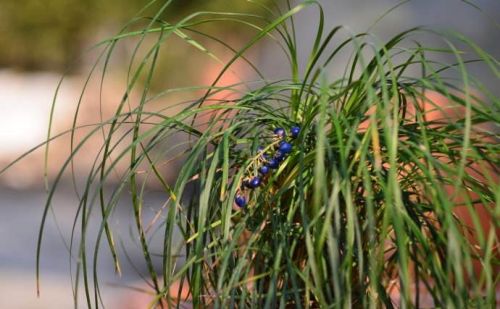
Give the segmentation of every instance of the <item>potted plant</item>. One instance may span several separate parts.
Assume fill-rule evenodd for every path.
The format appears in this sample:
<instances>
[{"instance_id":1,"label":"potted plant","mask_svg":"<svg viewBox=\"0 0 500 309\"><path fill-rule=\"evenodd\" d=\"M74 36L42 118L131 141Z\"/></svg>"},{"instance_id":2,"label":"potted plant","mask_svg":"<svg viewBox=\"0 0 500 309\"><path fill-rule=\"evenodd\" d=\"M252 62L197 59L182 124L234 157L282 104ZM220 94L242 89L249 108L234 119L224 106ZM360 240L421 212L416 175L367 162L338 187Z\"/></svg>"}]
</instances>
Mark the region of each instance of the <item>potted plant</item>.
<instances>
[{"instance_id":1,"label":"potted plant","mask_svg":"<svg viewBox=\"0 0 500 309\"><path fill-rule=\"evenodd\" d=\"M104 143L83 186L74 228L82 233L74 251L78 256L75 286L84 286L88 307L99 306L97 274L91 279L99 248L108 245L117 270L121 262L110 222L118 200L126 191L134 211L135 231L154 295L151 306L172 307L189 304L194 307L237 308L302 308L421 307L424 303L439 308L493 307L498 279L498 230L499 226L498 145L499 101L466 70L470 63L480 61L498 78L499 61L462 36L421 28L408 29L382 43L367 33L351 34L342 27L323 29L325 14L315 1L305 1L282 12L265 7L273 15L265 20L243 13L195 13L173 24L160 19L164 5L142 30L127 30L108 40L102 59L107 62L119 40L138 38L136 65L130 67L128 85L116 110L73 145L72 151L51 186L43 220L47 218L52 198L63 174L92 135L104 133ZM239 48L229 48L233 54L210 85L151 93L157 57L170 38L181 39L214 60L219 58L195 35L218 41L196 27L205 23L238 23L254 29L255 35ZM242 83L221 85L220 81L240 60L260 74L245 52L265 39L277 42L291 66L288 79L270 81L263 76L242 88ZM294 16L310 5L318 11L317 29L309 56L301 67L293 22ZM143 218L144 178L154 179L167 194L165 206L150 223ZM186 102L167 102L169 108L175 105L176 112L149 109L150 105L177 90L197 95ZM96 247L86 248L87 225L90 213L101 215ZM169 184L161 168L175 156L182 164L173 184ZM437 48L419 43L418 34L440 38L447 46ZM112 191L104 186L121 163L126 162ZM161 252L153 252L148 239L153 232L161 239ZM344 74L333 78L328 72L332 65L345 67ZM436 60L436 55L452 55L456 61L447 64ZM336 62L341 53L350 53L348 62ZM446 78L447 72L455 72L459 81ZM128 101L133 90L140 93L133 102ZM38 259L44 228L41 224Z\"/></svg>"}]
</instances>

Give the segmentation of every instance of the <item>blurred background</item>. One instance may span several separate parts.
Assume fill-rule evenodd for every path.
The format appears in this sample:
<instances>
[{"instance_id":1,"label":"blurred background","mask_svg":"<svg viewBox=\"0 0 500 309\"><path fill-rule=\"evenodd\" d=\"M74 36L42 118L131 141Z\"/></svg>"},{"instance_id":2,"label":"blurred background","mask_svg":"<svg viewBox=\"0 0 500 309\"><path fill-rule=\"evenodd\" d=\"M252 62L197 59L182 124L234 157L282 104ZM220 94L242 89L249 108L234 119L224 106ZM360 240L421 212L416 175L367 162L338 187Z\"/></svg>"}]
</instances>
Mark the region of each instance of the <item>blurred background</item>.
<instances>
[{"instance_id":1,"label":"blurred background","mask_svg":"<svg viewBox=\"0 0 500 309\"><path fill-rule=\"evenodd\" d=\"M0 169L46 139L52 102L61 77L66 75L60 86L54 111L53 134L64 132L70 128L80 99L78 125L97 123L111 116L126 89L127 73L137 40L124 40L117 44L102 81L101 75L104 68L102 60L87 85L87 78L104 47L94 45L116 34L134 17L128 31L146 26L149 19L139 17L152 16L165 1L159 1L141 12L147 0L0 0ZM69 172L62 177L64 185L56 194L43 239L41 271L41 296L37 299L35 285L35 265L37 236L46 196L44 185L44 147L35 150L0 175L0 308L71 308L73 303L70 266L74 263L68 252L68 244L78 202ZM473 0L481 11L459 0L419 0L405 2L385 17L370 30L382 40L411 27L422 25L462 32L495 57L500 55L499 25L500 17L500 0ZM98 268L101 273L102 298L110 308L140 308L147 297L130 287L144 287L140 274L145 271L132 230L131 208L125 199L119 203L112 220L123 252L134 252L124 264L121 278L114 274L109 252L102 250ZM181 40L171 39L160 51L159 63L151 87L153 93L174 87L211 84L221 68L221 64ZM324 6L327 30L337 25L344 25L353 33L365 31L381 16L400 2L388 0L328 0L320 1ZM196 11L234 11L271 17L262 7L243 0L177 0L161 16L164 21L176 22ZM288 68L281 51L274 43L267 41L249 50L246 55L268 79L287 77ZM212 23L198 26L197 30L209 33L235 48L241 47L256 31L239 24ZM297 15L296 26L302 60L307 57L316 26L317 9L310 8ZM53 141L49 152L48 177L51 182L70 150L70 140L67 134ZM167 197L152 184L148 189L144 216L153 217ZM237 62L220 83L227 84L257 78L247 65ZM77 184L94 162L95 155L78 156L74 163ZM471 68L489 88L499 95L498 79L479 66ZM229 59L232 52L220 44L212 43L197 35L222 61ZM158 109L189 98L193 94L177 94L155 103ZM97 153L103 139L96 138L86 145L85 154ZM164 170L167 180L174 181L177 162ZM342 62L332 68L332 75L344 69ZM141 93L132 91L130 101L135 102ZM259 0L263 4L272 5L272 0ZM91 230L100 227L96 224L89 226ZM84 131L77 133L77 138L82 138ZM428 42L442 44L425 37Z\"/></svg>"}]
</instances>

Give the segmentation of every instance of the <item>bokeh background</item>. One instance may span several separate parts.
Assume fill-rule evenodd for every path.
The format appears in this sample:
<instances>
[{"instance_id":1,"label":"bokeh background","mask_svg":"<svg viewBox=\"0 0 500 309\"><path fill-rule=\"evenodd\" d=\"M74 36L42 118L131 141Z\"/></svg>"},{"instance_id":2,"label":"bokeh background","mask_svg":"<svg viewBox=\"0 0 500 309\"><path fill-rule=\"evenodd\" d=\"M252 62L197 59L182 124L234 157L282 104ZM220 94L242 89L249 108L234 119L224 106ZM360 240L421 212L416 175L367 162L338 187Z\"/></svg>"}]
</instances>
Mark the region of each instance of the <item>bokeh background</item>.
<instances>
[{"instance_id":1,"label":"bokeh background","mask_svg":"<svg viewBox=\"0 0 500 309\"><path fill-rule=\"evenodd\" d=\"M62 76L66 76L59 90L55 111L53 132L62 132L70 127L76 107L87 77L101 50L95 44L116 34L132 17L151 16L164 1L159 1L144 12L140 12L147 0L0 0L0 169L30 149L43 142L46 137L53 97ZM46 197L44 186L44 148L34 151L0 175L0 308L69 308L73 306L70 267L73 262L67 248L78 200L68 172L54 200L54 213L50 214L42 249L41 296L37 299L35 287L35 251L40 221ZM422 25L461 32L498 59L500 52L500 0L472 0L481 10L459 0L419 0L405 2L385 17L370 30L382 40L411 27ZM125 200L118 206L113 218L122 250L131 254L121 277L115 276L108 252L102 250L100 264L102 296L109 308L141 308L147 296L130 287L144 287L140 274L144 271L130 221L131 206ZM174 87L209 84L221 68L220 64L181 41L172 40L162 48L152 88L153 93ZM107 69L104 87L100 87L99 78L92 79L87 86L79 117L79 124L99 122L113 111L125 89L128 67L136 42L125 40L117 46ZM326 29L342 24L353 33L365 31L382 15L400 2L388 0L323 0L327 20ZM167 22L175 22L196 11L235 11L266 15L262 8L244 0L177 0L161 16ZM251 49L247 55L269 79L287 77L288 69L280 50L270 41ZM199 27L234 47L241 46L256 33L243 26L210 24ZM297 16L296 26L302 60L306 58L316 26L317 10L309 8ZM62 161L69 152L69 138L64 136L54 142L50 152L48 171L49 180L53 179ZM145 203L146 216L153 216L165 201L166 196L151 183ZM255 78L247 66L236 63L233 72L226 75L221 82L232 83ZM480 65L473 70L489 88L499 95L498 78L488 74ZM77 183L93 161L93 156L78 156L74 166ZM206 43L224 61L232 53L220 45ZM169 181L174 181L176 167L174 163L164 171ZM88 153L95 152L102 141L97 139L89 145ZM343 65L341 61L332 67L332 75L342 71ZM146 19L138 19L135 29L146 24ZM171 102L189 98L180 96L171 98ZM170 104L168 99L158 103L159 107ZM271 4L272 0L260 0L261 4ZM439 44L435 39L424 37L429 42ZM131 101L139 95L132 92Z\"/></svg>"}]
</instances>

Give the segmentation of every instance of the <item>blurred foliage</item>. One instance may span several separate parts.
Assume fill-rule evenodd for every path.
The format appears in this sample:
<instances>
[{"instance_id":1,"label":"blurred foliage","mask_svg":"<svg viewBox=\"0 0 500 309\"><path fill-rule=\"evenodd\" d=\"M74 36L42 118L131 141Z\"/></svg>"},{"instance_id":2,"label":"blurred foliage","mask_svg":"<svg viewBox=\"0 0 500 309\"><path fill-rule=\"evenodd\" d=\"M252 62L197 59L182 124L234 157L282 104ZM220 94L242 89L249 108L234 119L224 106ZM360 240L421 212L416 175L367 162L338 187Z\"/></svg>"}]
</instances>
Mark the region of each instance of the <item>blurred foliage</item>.
<instances>
[{"instance_id":1,"label":"blurred foliage","mask_svg":"<svg viewBox=\"0 0 500 309\"><path fill-rule=\"evenodd\" d=\"M146 0L46 0L0 0L0 67L12 67L23 70L63 70L73 61L84 52L85 48L114 33L150 1ZM168 8L163 17L175 21L192 12L203 10L226 10L251 12L259 9L259 7L244 0L231 1L227 0L175 0ZM154 12L167 1L163 0L153 2L150 12ZM144 12L143 16L148 16L148 12Z\"/></svg>"}]
</instances>

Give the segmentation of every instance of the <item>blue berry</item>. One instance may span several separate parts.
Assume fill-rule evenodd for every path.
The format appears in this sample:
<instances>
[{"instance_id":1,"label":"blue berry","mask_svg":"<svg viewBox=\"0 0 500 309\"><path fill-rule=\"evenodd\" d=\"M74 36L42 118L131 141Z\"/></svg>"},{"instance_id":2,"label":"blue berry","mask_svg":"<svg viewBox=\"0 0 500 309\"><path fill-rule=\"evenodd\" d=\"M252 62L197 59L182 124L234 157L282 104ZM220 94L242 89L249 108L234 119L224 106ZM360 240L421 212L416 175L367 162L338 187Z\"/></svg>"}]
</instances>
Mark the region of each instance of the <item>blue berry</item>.
<instances>
[{"instance_id":1,"label":"blue berry","mask_svg":"<svg viewBox=\"0 0 500 309\"><path fill-rule=\"evenodd\" d=\"M261 181L260 177L256 176L257 177L253 177L250 181L249 184L250 188L257 188L259 185L260 187Z\"/></svg>"},{"instance_id":2,"label":"blue berry","mask_svg":"<svg viewBox=\"0 0 500 309\"><path fill-rule=\"evenodd\" d=\"M300 128L299 126L292 126L290 129L290 134L292 138L294 138L298 137L299 134L301 129Z\"/></svg>"},{"instance_id":3,"label":"blue berry","mask_svg":"<svg viewBox=\"0 0 500 309\"><path fill-rule=\"evenodd\" d=\"M268 166L272 169L277 169L279 166L279 160L278 160L274 158L270 158L268 162Z\"/></svg>"},{"instance_id":4,"label":"blue berry","mask_svg":"<svg viewBox=\"0 0 500 309\"><path fill-rule=\"evenodd\" d=\"M264 165L259 168L259 172L263 175L266 175L269 171L269 166L265 165Z\"/></svg>"},{"instance_id":5,"label":"blue berry","mask_svg":"<svg viewBox=\"0 0 500 309\"><path fill-rule=\"evenodd\" d=\"M275 129L274 130L274 134L281 138L283 138L285 135L285 130L283 128L279 127Z\"/></svg>"},{"instance_id":6,"label":"blue berry","mask_svg":"<svg viewBox=\"0 0 500 309\"><path fill-rule=\"evenodd\" d=\"M234 200L236 205L240 207L242 207L246 206L247 202L245 197L241 195L240 196L239 194L235 196L235 200Z\"/></svg>"},{"instance_id":7,"label":"blue berry","mask_svg":"<svg viewBox=\"0 0 500 309\"><path fill-rule=\"evenodd\" d=\"M286 154L278 150L279 151L276 151L274 155L274 159L275 159L279 162L283 161L285 157Z\"/></svg>"},{"instance_id":8,"label":"blue berry","mask_svg":"<svg viewBox=\"0 0 500 309\"><path fill-rule=\"evenodd\" d=\"M290 143L286 142L282 142L281 144L280 142L279 151L282 152L284 154L290 153L292 149L292 145Z\"/></svg>"}]
</instances>

